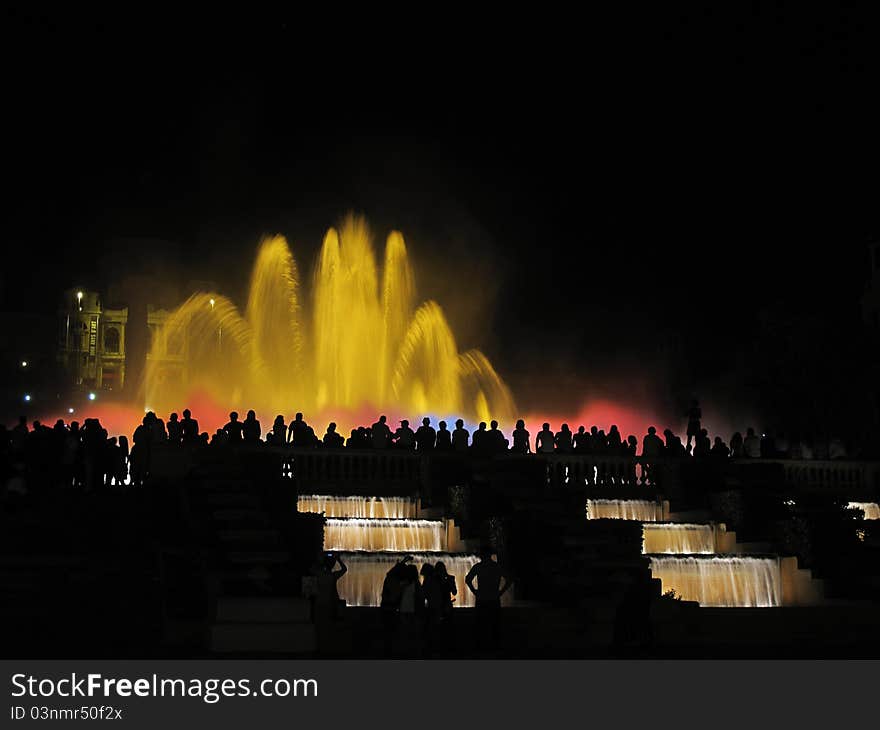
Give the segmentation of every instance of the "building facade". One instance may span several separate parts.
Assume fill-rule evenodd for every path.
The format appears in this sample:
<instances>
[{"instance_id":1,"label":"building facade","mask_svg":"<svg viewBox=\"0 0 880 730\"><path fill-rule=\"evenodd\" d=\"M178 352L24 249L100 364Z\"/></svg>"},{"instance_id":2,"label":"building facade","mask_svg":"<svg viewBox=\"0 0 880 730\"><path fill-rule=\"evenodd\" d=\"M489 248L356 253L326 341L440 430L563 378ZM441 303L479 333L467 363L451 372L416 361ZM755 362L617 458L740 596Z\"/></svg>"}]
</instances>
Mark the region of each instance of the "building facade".
<instances>
[{"instance_id":1,"label":"building facade","mask_svg":"<svg viewBox=\"0 0 880 730\"><path fill-rule=\"evenodd\" d=\"M76 289L65 290L59 310L58 360L70 383L79 388L118 391L123 388L125 380L125 348L128 307L116 308L105 307L101 297L97 292Z\"/></svg>"}]
</instances>

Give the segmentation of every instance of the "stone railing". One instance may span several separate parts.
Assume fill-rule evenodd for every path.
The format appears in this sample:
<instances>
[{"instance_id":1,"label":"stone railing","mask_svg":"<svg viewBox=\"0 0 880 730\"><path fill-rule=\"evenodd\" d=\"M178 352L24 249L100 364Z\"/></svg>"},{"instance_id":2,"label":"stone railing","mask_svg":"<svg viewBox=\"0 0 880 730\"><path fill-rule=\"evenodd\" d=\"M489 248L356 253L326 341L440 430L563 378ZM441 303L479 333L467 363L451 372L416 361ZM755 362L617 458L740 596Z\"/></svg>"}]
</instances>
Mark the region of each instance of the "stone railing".
<instances>
[{"instance_id":1,"label":"stone railing","mask_svg":"<svg viewBox=\"0 0 880 730\"><path fill-rule=\"evenodd\" d=\"M391 450L328 450L292 449L283 450L291 476L302 482L339 481L367 481L418 482L422 481L422 457L416 454Z\"/></svg>"},{"instance_id":2,"label":"stone railing","mask_svg":"<svg viewBox=\"0 0 880 730\"><path fill-rule=\"evenodd\" d=\"M786 484L792 486L812 487L842 491L875 490L880 488L880 462L845 460L788 460L756 459L755 463L780 465L783 470Z\"/></svg>"}]
</instances>

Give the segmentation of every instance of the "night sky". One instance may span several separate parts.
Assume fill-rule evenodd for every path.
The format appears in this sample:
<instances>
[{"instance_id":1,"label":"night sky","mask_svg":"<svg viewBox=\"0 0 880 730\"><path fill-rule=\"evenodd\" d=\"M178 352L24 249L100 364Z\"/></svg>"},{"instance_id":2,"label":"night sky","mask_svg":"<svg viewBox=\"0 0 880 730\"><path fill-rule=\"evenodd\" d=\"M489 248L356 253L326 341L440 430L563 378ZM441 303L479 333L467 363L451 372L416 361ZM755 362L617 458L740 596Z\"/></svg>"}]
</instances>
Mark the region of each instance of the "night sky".
<instances>
[{"instance_id":1,"label":"night sky","mask_svg":"<svg viewBox=\"0 0 880 730\"><path fill-rule=\"evenodd\" d=\"M859 298L868 275L866 240L877 233L877 90L866 53L871 28L845 14L803 18L795 6L775 5L759 14L606 19L522 18L484 29L453 18L403 29L329 26L314 32L290 17L230 18L221 21L112 18L96 21L10 12L6 21L7 62L4 169L10 206L0 287L0 310L52 313L60 290L75 284L106 289L111 280L142 271L169 272L181 282L207 278L241 301L256 243L265 232L286 234L303 269L310 269L324 230L350 209L367 215L380 243L391 228L403 230L414 259L420 295L441 301L463 346L481 345L523 397L563 404L574 392L634 391L680 404L694 392L722 401L776 405L780 375L799 363L802 386L845 377L836 343L861 327ZM804 400L793 392L778 407Z\"/></svg>"}]
</instances>

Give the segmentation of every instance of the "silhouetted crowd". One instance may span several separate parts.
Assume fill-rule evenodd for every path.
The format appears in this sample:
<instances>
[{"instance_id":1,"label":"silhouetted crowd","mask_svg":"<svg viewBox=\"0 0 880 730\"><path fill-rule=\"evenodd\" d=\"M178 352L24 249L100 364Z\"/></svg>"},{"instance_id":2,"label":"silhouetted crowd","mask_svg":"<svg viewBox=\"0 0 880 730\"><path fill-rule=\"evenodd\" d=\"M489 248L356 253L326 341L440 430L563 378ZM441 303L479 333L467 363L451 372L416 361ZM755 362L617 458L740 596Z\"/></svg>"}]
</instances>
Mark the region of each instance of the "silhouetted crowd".
<instances>
[{"instance_id":1,"label":"silhouetted crowd","mask_svg":"<svg viewBox=\"0 0 880 730\"><path fill-rule=\"evenodd\" d=\"M460 418L451 431L442 419L435 430L427 416L415 431L405 419L393 432L383 414L373 425L354 428L346 439L338 432L336 423L330 423L321 438L299 412L289 423L279 414L265 433L253 409L241 421L237 412L230 412L229 421L212 435L202 431L188 409L164 421L149 411L134 432L130 449L126 436L112 437L96 418L68 424L59 419L51 428L35 420L30 427L23 416L11 430L0 424L0 476L7 492L25 492L28 485L99 488L123 484L142 484L148 476L154 448L185 447L196 449L215 449L262 444L277 447L301 449L399 450L419 453L445 452L487 457L503 454L576 454L612 457L726 459L730 458L839 459L849 456L840 439L787 438L784 433L758 435L753 428L734 433L727 443L719 435L712 439L701 423L702 415L696 400L689 409L686 441L667 428L661 437L652 425L641 441L641 453L636 435L623 437L615 424L608 429L578 427L574 433L565 422L555 433L546 422L533 438L520 419L508 438L499 428L497 421L483 422L471 433Z\"/></svg>"}]
</instances>

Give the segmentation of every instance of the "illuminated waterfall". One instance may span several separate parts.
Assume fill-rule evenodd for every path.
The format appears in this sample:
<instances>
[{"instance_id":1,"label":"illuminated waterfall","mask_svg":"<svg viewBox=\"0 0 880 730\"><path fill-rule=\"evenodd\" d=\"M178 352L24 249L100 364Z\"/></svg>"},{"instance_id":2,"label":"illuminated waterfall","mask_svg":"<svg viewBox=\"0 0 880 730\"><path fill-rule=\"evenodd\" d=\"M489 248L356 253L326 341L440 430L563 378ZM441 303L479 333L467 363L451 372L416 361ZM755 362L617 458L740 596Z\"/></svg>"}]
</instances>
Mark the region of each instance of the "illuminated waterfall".
<instances>
[{"instance_id":1,"label":"illuminated waterfall","mask_svg":"<svg viewBox=\"0 0 880 730\"><path fill-rule=\"evenodd\" d=\"M297 501L297 508L299 512L308 512L323 513L327 518L400 519L414 519L417 515L417 504L414 499L403 497L369 497L347 496L309 495L299 495Z\"/></svg>"},{"instance_id":2,"label":"illuminated waterfall","mask_svg":"<svg viewBox=\"0 0 880 730\"><path fill-rule=\"evenodd\" d=\"M776 607L782 604L782 583L779 558L714 556L710 557L677 557L651 556L650 564L653 577L661 579L663 592L672 590L684 600L695 601L706 607Z\"/></svg>"},{"instance_id":3,"label":"illuminated waterfall","mask_svg":"<svg viewBox=\"0 0 880 730\"><path fill-rule=\"evenodd\" d=\"M723 526L711 524L665 523L649 523L643 525L643 553L648 554L668 553L675 554L711 554L717 552L716 541L716 529L723 530Z\"/></svg>"},{"instance_id":4,"label":"illuminated waterfall","mask_svg":"<svg viewBox=\"0 0 880 730\"><path fill-rule=\"evenodd\" d=\"M847 506L850 509L858 509L863 511L865 520L876 520L880 519L880 506L878 503L868 502L849 502Z\"/></svg>"},{"instance_id":5,"label":"illuminated waterfall","mask_svg":"<svg viewBox=\"0 0 880 730\"><path fill-rule=\"evenodd\" d=\"M342 557L348 569L347 573L340 579L337 585L340 597L352 606L380 606L382 587L387 571L402 557L398 555L380 554L367 555L363 554L343 554ZM454 607L470 607L474 605L474 596L464 583L464 579L470 569L478 560L477 556L465 555L435 554L413 554L413 563L420 570L425 561L433 564L439 561L444 562L448 573L455 577L458 593ZM507 600L510 591L502 598Z\"/></svg>"},{"instance_id":6,"label":"illuminated waterfall","mask_svg":"<svg viewBox=\"0 0 880 730\"><path fill-rule=\"evenodd\" d=\"M330 518L326 520L324 536L324 549L347 551L437 552L446 550L445 523L439 520Z\"/></svg>"},{"instance_id":7,"label":"illuminated waterfall","mask_svg":"<svg viewBox=\"0 0 880 730\"><path fill-rule=\"evenodd\" d=\"M669 506L667 501L660 502L645 500L628 500L588 499L586 505L586 513L587 519L619 519L646 522L661 522L668 519L669 513Z\"/></svg>"},{"instance_id":8,"label":"illuminated waterfall","mask_svg":"<svg viewBox=\"0 0 880 730\"><path fill-rule=\"evenodd\" d=\"M221 409L254 408L264 421L295 410L330 414L344 426L338 414L366 407L421 414L460 414L466 418L510 422L516 411L510 392L487 358L478 349L461 353L441 306L431 300L416 306L414 278L403 236L395 230L387 237L383 266L378 265L371 232L363 218L348 215L339 228L327 230L311 282L311 302L303 296L299 270L285 238L277 235L261 241L251 276L244 317L229 299L215 293L196 293L168 315L163 324L153 330L145 377L145 400L154 411L178 410L196 395L207 394Z\"/></svg>"}]
</instances>

